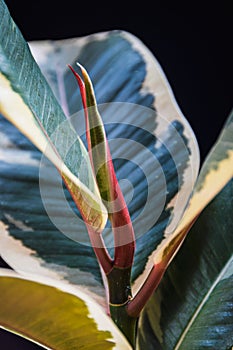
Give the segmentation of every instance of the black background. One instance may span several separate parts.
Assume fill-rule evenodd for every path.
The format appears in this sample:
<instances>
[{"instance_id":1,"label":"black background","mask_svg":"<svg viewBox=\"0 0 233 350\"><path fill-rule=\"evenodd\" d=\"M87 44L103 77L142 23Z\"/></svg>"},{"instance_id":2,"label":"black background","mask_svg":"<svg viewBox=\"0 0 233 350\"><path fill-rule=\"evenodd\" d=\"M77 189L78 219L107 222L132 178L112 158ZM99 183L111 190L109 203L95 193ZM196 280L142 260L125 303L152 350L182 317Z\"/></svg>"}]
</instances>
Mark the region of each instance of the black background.
<instances>
[{"instance_id":1,"label":"black background","mask_svg":"<svg viewBox=\"0 0 233 350\"><path fill-rule=\"evenodd\" d=\"M11 14L26 40L55 39L83 36L88 34L115 29L120 29L128 31L139 37L158 59L170 83L179 106L191 125L196 135L200 148L202 161L212 145L232 108L232 65L233 59L232 50L232 31L233 9L230 1L194 3L188 1L184 4L178 1L169 2L165 1L146 1L136 2L122 1L95 2L72 0L61 1L5 0ZM24 340L0 331L0 348L9 350L38 349L36 345L28 343Z\"/></svg>"}]
</instances>

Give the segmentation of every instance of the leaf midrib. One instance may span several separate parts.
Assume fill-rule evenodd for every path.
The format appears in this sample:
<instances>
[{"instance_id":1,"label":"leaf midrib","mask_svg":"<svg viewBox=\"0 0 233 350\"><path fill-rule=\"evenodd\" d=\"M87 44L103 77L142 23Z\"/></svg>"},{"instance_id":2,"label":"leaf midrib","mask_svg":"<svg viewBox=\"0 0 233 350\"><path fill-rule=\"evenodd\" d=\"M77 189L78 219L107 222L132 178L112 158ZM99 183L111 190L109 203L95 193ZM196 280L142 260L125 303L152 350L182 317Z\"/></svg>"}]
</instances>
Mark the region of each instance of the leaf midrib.
<instances>
[{"instance_id":1,"label":"leaf midrib","mask_svg":"<svg viewBox=\"0 0 233 350\"><path fill-rule=\"evenodd\" d=\"M174 349L175 350L179 350L180 346L185 338L189 330L190 329L197 318L204 305L207 301L212 292L220 281L224 275L228 268L231 264L233 260L233 255L232 255L227 262L224 267L220 272L213 284L208 291L201 302L198 306L196 310L183 331Z\"/></svg>"}]
</instances>

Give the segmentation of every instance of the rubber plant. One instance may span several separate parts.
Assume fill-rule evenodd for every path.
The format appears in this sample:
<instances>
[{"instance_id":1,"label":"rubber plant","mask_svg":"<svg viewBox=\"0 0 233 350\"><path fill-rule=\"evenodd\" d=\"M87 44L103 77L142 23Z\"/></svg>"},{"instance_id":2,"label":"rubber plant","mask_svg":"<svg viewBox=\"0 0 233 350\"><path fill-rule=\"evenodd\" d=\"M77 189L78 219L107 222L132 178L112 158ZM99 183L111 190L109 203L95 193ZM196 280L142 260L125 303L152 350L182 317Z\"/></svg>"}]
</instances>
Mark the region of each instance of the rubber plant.
<instances>
[{"instance_id":1,"label":"rubber plant","mask_svg":"<svg viewBox=\"0 0 233 350\"><path fill-rule=\"evenodd\" d=\"M4 2L0 0L0 113L0 168L1 178L0 251L2 258L13 268L0 270L0 327L25 337L47 349L80 349L229 349L233 346L232 247L232 231L233 114L230 115L219 137L199 171L199 153L195 136L176 103L167 81L157 61L145 46L131 34L120 31L94 34L84 38L26 43L10 14Z\"/></svg>"}]
</instances>

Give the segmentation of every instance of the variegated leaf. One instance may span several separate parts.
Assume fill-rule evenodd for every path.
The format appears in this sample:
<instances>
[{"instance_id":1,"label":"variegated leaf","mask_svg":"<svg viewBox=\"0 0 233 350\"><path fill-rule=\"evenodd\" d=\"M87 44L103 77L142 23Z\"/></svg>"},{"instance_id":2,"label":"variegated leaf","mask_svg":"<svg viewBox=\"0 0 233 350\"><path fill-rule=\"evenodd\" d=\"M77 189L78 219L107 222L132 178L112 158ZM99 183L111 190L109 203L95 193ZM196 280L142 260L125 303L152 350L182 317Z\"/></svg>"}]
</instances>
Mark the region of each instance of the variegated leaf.
<instances>
[{"instance_id":1,"label":"variegated leaf","mask_svg":"<svg viewBox=\"0 0 233 350\"><path fill-rule=\"evenodd\" d=\"M65 350L88 349L125 349L132 349L128 343L110 318L100 309L99 305L82 293L75 289L75 291L63 284L50 279L31 278L23 279L18 274L6 269L0 269L0 327L27 338L47 349Z\"/></svg>"},{"instance_id":2,"label":"variegated leaf","mask_svg":"<svg viewBox=\"0 0 233 350\"><path fill-rule=\"evenodd\" d=\"M173 248L180 244L185 237L190 228L202 211L210 202L224 187L233 177L233 111L232 111L225 124L215 144L212 148L203 165L191 199L188 207L181 221L171 237L168 238L159 246L155 256L154 262L156 264L165 259L169 260L172 250L174 254Z\"/></svg>"},{"instance_id":3,"label":"variegated leaf","mask_svg":"<svg viewBox=\"0 0 233 350\"><path fill-rule=\"evenodd\" d=\"M1 24L0 43L0 112L12 123L42 151L53 163L59 171L65 181L68 188L77 189L72 191L73 198L83 215L86 221L100 230L105 227L107 217L105 209L101 202L99 192L95 182L87 152L83 144L71 124L67 119L39 68L32 56L28 46L12 19L4 2L0 0L0 20Z\"/></svg>"},{"instance_id":4,"label":"variegated leaf","mask_svg":"<svg viewBox=\"0 0 233 350\"><path fill-rule=\"evenodd\" d=\"M183 350L190 349L196 350L205 349L231 349L233 342L233 297L232 290L233 268L233 242L232 238L233 228L232 214L233 206L233 181L231 180L220 193L207 207L201 214L192 228L179 252L169 267L159 287L147 305L142 315L139 325L139 349L146 349Z\"/></svg>"},{"instance_id":5,"label":"variegated leaf","mask_svg":"<svg viewBox=\"0 0 233 350\"><path fill-rule=\"evenodd\" d=\"M92 79L100 111L104 121L117 175L127 202L132 218L137 240L137 249L133 269L133 278L136 290L153 264L153 252L164 237L172 233L179 221L187 204L198 172L199 160L198 148L192 131L176 103L167 81L157 61L143 44L131 34L119 31L114 31L75 39L30 43L30 47L35 58L66 113L69 114L75 128L82 138L84 133L83 120L83 113L79 111L81 107L81 100L74 80L66 65L78 61L84 65ZM8 123L1 118L1 131L4 135L1 148L1 172L2 178L1 223L1 256L15 269L23 273L35 273L52 276L80 286L101 296L104 304L103 291L99 269L88 241L85 227L72 203L70 196L60 190L62 186L54 173L50 164L39 163L40 154L23 136ZM107 226L103 236L111 252L113 246L111 231ZM42 190L42 199L49 214L49 218L45 212L39 195ZM25 158L24 167L20 165ZM17 194L17 201L13 200Z\"/></svg>"}]
</instances>

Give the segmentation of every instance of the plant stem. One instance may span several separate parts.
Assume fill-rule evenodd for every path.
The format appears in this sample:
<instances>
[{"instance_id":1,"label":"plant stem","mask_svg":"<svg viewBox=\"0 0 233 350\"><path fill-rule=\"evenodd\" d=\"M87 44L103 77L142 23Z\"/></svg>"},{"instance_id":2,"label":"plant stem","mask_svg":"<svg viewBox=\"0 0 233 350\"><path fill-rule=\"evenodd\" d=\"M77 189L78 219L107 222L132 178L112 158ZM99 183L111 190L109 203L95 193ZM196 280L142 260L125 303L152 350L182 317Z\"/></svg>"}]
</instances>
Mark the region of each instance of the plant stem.
<instances>
[{"instance_id":1,"label":"plant stem","mask_svg":"<svg viewBox=\"0 0 233 350\"><path fill-rule=\"evenodd\" d=\"M127 306L130 301L132 297L130 279L131 271L131 267L123 268L114 267L108 275L107 273L107 277L109 288L109 300L110 313L113 320L129 341L133 348L135 348L136 337L137 323L138 318L130 316L127 311Z\"/></svg>"},{"instance_id":2,"label":"plant stem","mask_svg":"<svg viewBox=\"0 0 233 350\"><path fill-rule=\"evenodd\" d=\"M87 225L87 227L91 243L94 251L96 255L97 259L105 274L108 274L112 269L113 265L113 261L110 256L108 252L102 237L101 233L95 231L91 226Z\"/></svg>"},{"instance_id":3,"label":"plant stem","mask_svg":"<svg viewBox=\"0 0 233 350\"><path fill-rule=\"evenodd\" d=\"M128 303L127 308L127 312L129 316L134 317L139 317L140 314L143 308L155 290L158 286L164 274L165 270L163 263L159 263L161 264L154 265L148 276L146 280L143 284L141 288L133 299Z\"/></svg>"},{"instance_id":4,"label":"plant stem","mask_svg":"<svg viewBox=\"0 0 233 350\"><path fill-rule=\"evenodd\" d=\"M119 192L118 197L116 201L124 203L124 208L120 211L112 213L110 219L112 224L112 228L114 237L114 244L115 248L114 253L114 266L123 269L128 267L132 268L135 250L135 239L134 232L130 216L126 205L124 202L123 196L121 192Z\"/></svg>"},{"instance_id":5,"label":"plant stem","mask_svg":"<svg viewBox=\"0 0 233 350\"><path fill-rule=\"evenodd\" d=\"M127 312L126 305L120 306L114 306L110 305L110 309L111 317L118 327L122 332L125 336L131 345L134 350L136 346L136 340L137 328L138 318L130 317Z\"/></svg>"},{"instance_id":6,"label":"plant stem","mask_svg":"<svg viewBox=\"0 0 233 350\"><path fill-rule=\"evenodd\" d=\"M154 260L154 265L145 281L137 293L127 306L127 312L129 316L134 317L138 317L143 308L151 296L158 286L165 272L176 253L186 236L188 232L194 223L197 217L192 220L192 222L185 226L186 227L176 235L169 238L162 243L160 247L160 250Z\"/></svg>"}]
</instances>

